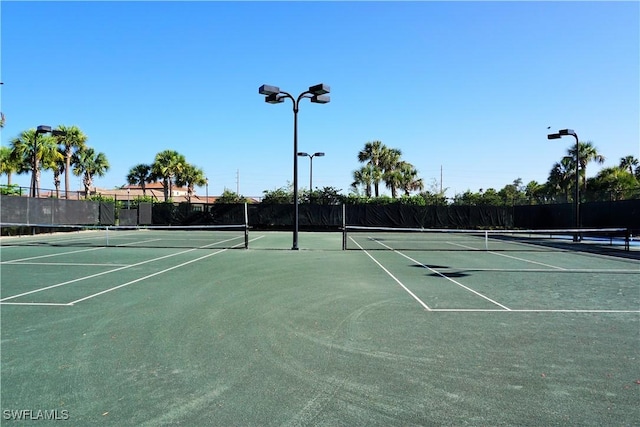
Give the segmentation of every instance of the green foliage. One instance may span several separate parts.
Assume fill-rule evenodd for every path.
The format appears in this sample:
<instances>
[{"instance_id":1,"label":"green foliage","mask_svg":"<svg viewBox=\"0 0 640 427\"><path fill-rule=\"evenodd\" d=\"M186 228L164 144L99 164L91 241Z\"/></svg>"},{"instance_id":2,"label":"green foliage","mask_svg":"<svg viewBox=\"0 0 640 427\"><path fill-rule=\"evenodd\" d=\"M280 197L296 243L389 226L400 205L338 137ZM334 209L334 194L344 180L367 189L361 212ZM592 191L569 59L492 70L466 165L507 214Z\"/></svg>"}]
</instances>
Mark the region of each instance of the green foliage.
<instances>
[{"instance_id":1,"label":"green foliage","mask_svg":"<svg viewBox=\"0 0 640 427\"><path fill-rule=\"evenodd\" d=\"M596 176L587 180L587 186L588 190L584 196L585 200L603 200L603 194L608 194L610 200L622 200L637 194L640 189L640 183L636 176L627 170L620 167L609 167L601 170Z\"/></svg>"},{"instance_id":2,"label":"green foliage","mask_svg":"<svg viewBox=\"0 0 640 427\"><path fill-rule=\"evenodd\" d=\"M333 187L323 187L323 188L309 192L308 190L304 190L299 194L299 198L301 203L309 203L325 205L338 205L343 203L344 196L340 194L341 190Z\"/></svg>"},{"instance_id":3,"label":"green foliage","mask_svg":"<svg viewBox=\"0 0 640 427\"><path fill-rule=\"evenodd\" d=\"M19 185L15 184L10 184L12 185L0 185L0 194L5 195L22 195L22 189Z\"/></svg>"},{"instance_id":4,"label":"green foliage","mask_svg":"<svg viewBox=\"0 0 640 427\"><path fill-rule=\"evenodd\" d=\"M136 196L136 197L130 200L130 208L135 209L133 208L138 208L139 204L142 203L154 203L154 201L153 197L149 196Z\"/></svg>"},{"instance_id":5,"label":"green foliage","mask_svg":"<svg viewBox=\"0 0 640 427\"><path fill-rule=\"evenodd\" d=\"M268 190L263 191L264 195L262 199L262 203L269 204L293 204L293 192L289 185L288 187L281 187L270 191Z\"/></svg>"},{"instance_id":6,"label":"green foliage","mask_svg":"<svg viewBox=\"0 0 640 427\"><path fill-rule=\"evenodd\" d=\"M425 205L432 205L443 206L448 204L447 198L440 192L436 192L424 191L419 194L419 198L420 197L425 201Z\"/></svg>"},{"instance_id":7,"label":"green foliage","mask_svg":"<svg viewBox=\"0 0 640 427\"><path fill-rule=\"evenodd\" d=\"M427 202L425 198L421 195L408 196L407 194L401 196L398 200L398 202L404 205L421 206L426 206Z\"/></svg>"},{"instance_id":8,"label":"green foliage","mask_svg":"<svg viewBox=\"0 0 640 427\"><path fill-rule=\"evenodd\" d=\"M91 194L93 195L88 195L85 199L91 201L106 202L115 202L115 198L113 196L109 195L95 194Z\"/></svg>"},{"instance_id":9,"label":"green foliage","mask_svg":"<svg viewBox=\"0 0 640 427\"><path fill-rule=\"evenodd\" d=\"M247 199L243 196L236 193L228 189L225 189L221 196L216 199L215 204L227 204L246 203Z\"/></svg>"}]
</instances>

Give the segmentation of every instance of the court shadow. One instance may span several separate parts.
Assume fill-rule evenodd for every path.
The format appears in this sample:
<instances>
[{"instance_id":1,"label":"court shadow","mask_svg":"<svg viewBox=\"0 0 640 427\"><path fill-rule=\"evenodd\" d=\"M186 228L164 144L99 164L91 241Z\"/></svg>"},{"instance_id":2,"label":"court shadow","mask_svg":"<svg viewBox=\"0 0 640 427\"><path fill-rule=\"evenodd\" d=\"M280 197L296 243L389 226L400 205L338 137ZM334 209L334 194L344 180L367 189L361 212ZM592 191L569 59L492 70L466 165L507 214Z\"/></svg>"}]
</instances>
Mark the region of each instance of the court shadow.
<instances>
[{"instance_id":1,"label":"court shadow","mask_svg":"<svg viewBox=\"0 0 640 427\"><path fill-rule=\"evenodd\" d=\"M450 268L449 266L445 266L428 264L412 264L411 267L420 268L424 268L441 269L445 269Z\"/></svg>"},{"instance_id":2,"label":"court shadow","mask_svg":"<svg viewBox=\"0 0 640 427\"><path fill-rule=\"evenodd\" d=\"M439 272L439 274L437 273L431 273L426 275L428 276L438 278L443 278L443 276L447 278L460 278L469 276L469 274L468 273L460 272Z\"/></svg>"}]
</instances>

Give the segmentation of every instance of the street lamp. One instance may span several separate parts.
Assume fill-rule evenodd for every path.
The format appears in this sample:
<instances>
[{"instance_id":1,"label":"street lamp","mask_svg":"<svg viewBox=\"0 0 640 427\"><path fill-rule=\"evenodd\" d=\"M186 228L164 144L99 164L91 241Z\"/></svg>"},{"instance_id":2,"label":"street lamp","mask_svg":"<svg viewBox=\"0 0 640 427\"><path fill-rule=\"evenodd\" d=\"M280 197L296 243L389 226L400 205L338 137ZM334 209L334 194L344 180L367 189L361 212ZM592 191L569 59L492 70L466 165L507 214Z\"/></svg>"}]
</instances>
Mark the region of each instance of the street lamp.
<instances>
[{"instance_id":1,"label":"street lamp","mask_svg":"<svg viewBox=\"0 0 640 427\"><path fill-rule=\"evenodd\" d=\"M34 142L32 164L31 194L31 197L39 197L39 187L36 186L38 180L37 180L36 176L38 172L39 165L38 152L38 144L37 142L38 134L43 134L50 133L54 136L58 136L67 134L63 131L57 130L52 130L51 126L43 125L37 126L34 136Z\"/></svg>"},{"instance_id":2,"label":"street lamp","mask_svg":"<svg viewBox=\"0 0 640 427\"><path fill-rule=\"evenodd\" d=\"M272 104L282 103L287 98L293 102L294 124L293 171L294 225L292 250L298 250L298 225L299 221L298 200L298 170L297 131L297 116L299 108L299 103L302 98L309 98L312 103L326 104L330 102L330 97L326 94L330 93L330 86L321 83L313 86L310 86L308 90L303 92L296 98L287 92L281 91L279 87L268 85L262 85L259 89L259 94L265 95L265 102Z\"/></svg>"},{"instance_id":3,"label":"street lamp","mask_svg":"<svg viewBox=\"0 0 640 427\"><path fill-rule=\"evenodd\" d=\"M558 131L558 133L548 134L547 138L551 140L552 139L559 139L563 136L574 136L576 143L575 175L575 198L574 202L575 206L575 225L578 230L580 227L579 210L580 212L579 187L579 166L580 162L579 153L579 140L578 136L574 130L570 129L563 129ZM574 236L574 241L579 241L579 235L577 232Z\"/></svg>"},{"instance_id":4,"label":"street lamp","mask_svg":"<svg viewBox=\"0 0 640 427\"><path fill-rule=\"evenodd\" d=\"M312 182L313 158L316 157L320 157L325 156L325 152L318 152L311 154L309 154L305 152L298 152L297 155L301 157L305 157L305 156L310 158L310 178L309 182L310 200L311 202L311 193L313 188L312 186Z\"/></svg>"}]
</instances>

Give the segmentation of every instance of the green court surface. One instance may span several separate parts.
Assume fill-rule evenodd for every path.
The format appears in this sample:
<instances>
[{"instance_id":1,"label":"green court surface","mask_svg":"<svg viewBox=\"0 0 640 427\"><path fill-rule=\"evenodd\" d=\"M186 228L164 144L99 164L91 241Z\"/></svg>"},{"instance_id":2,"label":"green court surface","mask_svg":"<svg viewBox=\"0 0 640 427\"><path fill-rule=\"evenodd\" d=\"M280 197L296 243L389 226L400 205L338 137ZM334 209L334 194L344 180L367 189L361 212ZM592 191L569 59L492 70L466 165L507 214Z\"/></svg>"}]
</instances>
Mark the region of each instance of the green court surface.
<instances>
[{"instance_id":1,"label":"green court surface","mask_svg":"<svg viewBox=\"0 0 640 427\"><path fill-rule=\"evenodd\" d=\"M640 261L634 256L621 257L563 250L455 251L341 250L341 233L299 233L299 251L291 251L291 232L251 232L249 249L214 249L15 245L5 238L1 247L1 425L42 425L57 416L56 425L160 426L164 425L211 426L637 426L640 419Z\"/></svg>"}]
</instances>

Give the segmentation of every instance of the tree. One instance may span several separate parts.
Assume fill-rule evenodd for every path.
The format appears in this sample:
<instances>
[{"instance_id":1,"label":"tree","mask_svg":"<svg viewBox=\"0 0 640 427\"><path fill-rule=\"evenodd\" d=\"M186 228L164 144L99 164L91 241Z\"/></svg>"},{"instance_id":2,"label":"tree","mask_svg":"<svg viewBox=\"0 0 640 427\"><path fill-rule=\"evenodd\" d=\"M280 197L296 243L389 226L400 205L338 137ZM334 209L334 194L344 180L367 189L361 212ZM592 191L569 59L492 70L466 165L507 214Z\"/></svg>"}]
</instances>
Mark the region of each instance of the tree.
<instances>
[{"instance_id":1,"label":"tree","mask_svg":"<svg viewBox=\"0 0 640 427\"><path fill-rule=\"evenodd\" d=\"M130 169L128 174L126 178L128 184L133 185L138 185L142 188L143 196L146 196L146 184L152 181L151 170L151 166L147 164L137 164Z\"/></svg>"},{"instance_id":2,"label":"tree","mask_svg":"<svg viewBox=\"0 0 640 427\"><path fill-rule=\"evenodd\" d=\"M522 178L517 178L512 184L508 184L499 191L498 193L504 205L511 206L518 204L522 204L525 200L524 188L522 185Z\"/></svg>"},{"instance_id":3,"label":"tree","mask_svg":"<svg viewBox=\"0 0 640 427\"><path fill-rule=\"evenodd\" d=\"M353 172L353 176L354 180L351 185L352 189L356 192L358 191L358 187L362 185L365 190L365 197L371 197L372 195L373 171L373 167L370 165L366 165L361 168Z\"/></svg>"},{"instance_id":4,"label":"tree","mask_svg":"<svg viewBox=\"0 0 640 427\"><path fill-rule=\"evenodd\" d=\"M86 148L86 142L88 138L77 126L71 126L59 125L57 130L61 131L62 134L55 137L58 143L62 146L62 150L64 158L64 168L63 166L65 183L65 198L69 198L70 186L70 182L69 175L72 169L71 163L74 152L82 150Z\"/></svg>"},{"instance_id":5,"label":"tree","mask_svg":"<svg viewBox=\"0 0 640 427\"><path fill-rule=\"evenodd\" d=\"M10 141L12 152L11 158L16 162L19 174L29 171L32 173L31 186L32 190L38 198L40 191L40 176L41 162L50 165L53 158L58 156L57 144L55 139L49 135L44 135L36 136L36 129L30 129L23 132L17 137Z\"/></svg>"},{"instance_id":6,"label":"tree","mask_svg":"<svg viewBox=\"0 0 640 427\"><path fill-rule=\"evenodd\" d=\"M640 183L636 177L625 168L619 167L610 167L600 170L594 178L589 179L589 186L591 194L589 198L596 200L601 199L602 201L603 197L598 197L595 192L606 192L609 197L606 198L609 200L621 200L625 198L625 193L632 191L637 191L638 187Z\"/></svg>"},{"instance_id":7,"label":"tree","mask_svg":"<svg viewBox=\"0 0 640 427\"><path fill-rule=\"evenodd\" d=\"M453 205L477 205L481 204L481 199L482 197L480 193L474 193L468 190L461 194L455 194L453 201Z\"/></svg>"},{"instance_id":8,"label":"tree","mask_svg":"<svg viewBox=\"0 0 640 427\"><path fill-rule=\"evenodd\" d=\"M221 196L215 199L215 204L227 204L246 203L246 199L245 197L225 188Z\"/></svg>"},{"instance_id":9,"label":"tree","mask_svg":"<svg viewBox=\"0 0 640 427\"><path fill-rule=\"evenodd\" d=\"M49 170L53 170L54 179L54 183L56 194L56 198L60 198L60 185L61 181L60 176L66 172L65 163L65 159L64 150L62 146L57 146L56 153L52 153L48 158L43 159L43 169Z\"/></svg>"},{"instance_id":10,"label":"tree","mask_svg":"<svg viewBox=\"0 0 640 427\"><path fill-rule=\"evenodd\" d=\"M620 162L619 167L628 171L629 173L634 174L634 166L637 169L639 163L638 159L631 155L620 158Z\"/></svg>"},{"instance_id":11,"label":"tree","mask_svg":"<svg viewBox=\"0 0 640 427\"><path fill-rule=\"evenodd\" d=\"M12 186L12 174L17 173L20 169L18 164L16 160L12 155L12 148L5 146L0 146L0 175L5 174L7 175L7 186Z\"/></svg>"},{"instance_id":12,"label":"tree","mask_svg":"<svg viewBox=\"0 0 640 427\"><path fill-rule=\"evenodd\" d=\"M594 162L601 164L605 162L605 157L599 153L591 141L579 142L578 146L579 154L580 175L583 182L583 191L586 191L586 168L588 163ZM576 147L574 146L568 150L568 154L574 159L576 158Z\"/></svg>"},{"instance_id":13,"label":"tree","mask_svg":"<svg viewBox=\"0 0 640 427\"><path fill-rule=\"evenodd\" d=\"M547 181L549 189L553 191L554 194L564 194L564 200L568 202L569 200L569 193L575 180L575 164L574 157L565 157L559 162L554 164L551 170Z\"/></svg>"},{"instance_id":14,"label":"tree","mask_svg":"<svg viewBox=\"0 0 640 427\"><path fill-rule=\"evenodd\" d=\"M181 172L187 164L184 156L176 151L172 150L165 150L157 154L156 154L154 162L152 165L152 174L154 178L162 179L163 182L164 196L165 201L172 197L172 186L174 178Z\"/></svg>"},{"instance_id":15,"label":"tree","mask_svg":"<svg viewBox=\"0 0 640 427\"><path fill-rule=\"evenodd\" d=\"M544 185L539 184L537 181L534 180L529 182L526 186L524 191L525 195L528 200L529 204L533 204L534 200L537 201L540 199L544 190Z\"/></svg>"},{"instance_id":16,"label":"tree","mask_svg":"<svg viewBox=\"0 0 640 427\"><path fill-rule=\"evenodd\" d=\"M186 163L182 166L182 170L177 173L175 179L176 185L181 186L187 186L187 191L189 203L194 192L194 186L201 186L207 183L203 170L191 164Z\"/></svg>"},{"instance_id":17,"label":"tree","mask_svg":"<svg viewBox=\"0 0 640 427\"><path fill-rule=\"evenodd\" d=\"M293 204L293 195L292 186L288 184L288 187L282 187L272 190L264 190L263 193L264 195L261 202L267 204Z\"/></svg>"},{"instance_id":18,"label":"tree","mask_svg":"<svg viewBox=\"0 0 640 427\"><path fill-rule=\"evenodd\" d=\"M411 191L422 191L424 188L424 183L422 179L418 177L418 172L416 168L411 164L407 162L401 162L399 170L400 170L400 175L399 184L400 188L404 191L405 196L409 196Z\"/></svg>"},{"instance_id":19,"label":"tree","mask_svg":"<svg viewBox=\"0 0 640 427\"><path fill-rule=\"evenodd\" d=\"M397 189L401 186L403 161L401 163L401 151L397 149L385 148L382 155L381 164L383 175L383 179L387 188L391 190L391 194L394 199L397 197Z\"/></svg>"},{"instance_id":20,"label":"tree","mask_svg":"<svg viewBox=\"0 0 640 427\"><path fill-rule=\"evenodd\" d=\"M330 186L324 187L313 192L313 199L315 203L322 205L338 205L344 202L344 197L339 194L341 190Z\"/></svg>"},{"instance_id":21,"label":"tree","mask_svg":"<svg viewBox=\"0 0 640 427\"><path fill-rule=\"evenodd\" d=\"M358 160L362 163L366 163L371 166L371 178L374 188L375 197L379 197L379 184L383 178L383 168L388 149L381 141L374 141L372 142L367 142L362 150L358 154Z\"/></svg>"},{"instance_id":22,"label":"tree","mask_svg":"<svg viewBox=\"0 0 640 427\"><path fill-rule=\"evenodd\" d=\"M102 177L109 170L110 166L105 154L103 153L96 153L93 148L85 148L74 153L72 161L73 165L73 173L74 175L83 177L83 183L85 191L85 197L89 197L94 177L97 176Z\"/></svg>"}]
</instances>

